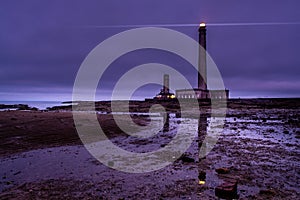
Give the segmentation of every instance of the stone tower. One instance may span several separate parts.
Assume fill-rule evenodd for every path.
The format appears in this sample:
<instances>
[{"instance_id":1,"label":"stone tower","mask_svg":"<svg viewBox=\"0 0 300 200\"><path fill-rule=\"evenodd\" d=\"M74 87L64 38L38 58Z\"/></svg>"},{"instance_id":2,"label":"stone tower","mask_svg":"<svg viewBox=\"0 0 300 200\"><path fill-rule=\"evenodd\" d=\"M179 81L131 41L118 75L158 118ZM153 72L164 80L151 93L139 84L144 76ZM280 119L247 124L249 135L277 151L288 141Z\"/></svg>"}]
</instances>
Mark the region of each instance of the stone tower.
<instances>
[{"instance_id":1,"label":"stone tower","mask_svg":"<svg viewBox=\"0 0 300 200\"><path fill-rule=\"evenodd\" d=\"M198 89L205 90L207 90L207 74L206 55L206 24L202 22L200 25L198 30L199 34L199 43L201 47L199 49L198 71L199 69L198 78Z\"/></svg>"}]
</instances>

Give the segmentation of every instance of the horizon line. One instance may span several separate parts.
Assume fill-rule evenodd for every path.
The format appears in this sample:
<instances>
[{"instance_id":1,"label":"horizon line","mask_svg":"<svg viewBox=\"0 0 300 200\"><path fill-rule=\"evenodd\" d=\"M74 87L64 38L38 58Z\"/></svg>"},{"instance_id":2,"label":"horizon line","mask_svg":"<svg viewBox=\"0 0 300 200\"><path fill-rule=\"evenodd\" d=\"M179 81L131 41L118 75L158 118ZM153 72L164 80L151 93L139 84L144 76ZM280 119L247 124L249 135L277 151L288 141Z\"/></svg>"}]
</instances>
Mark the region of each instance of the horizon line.
<instances>
[{"instance_id":1,"label":"horizon line","mask_svg":"<svg viewBox=\"0 0 300 200\"><path fill-rule=\"evenodd\" d=\"M131 24L111 25L91 25L83 26L81 27L88 28L137 28L156 27L197 27L201 24L183 23L179 23L181 24ZM211 23L203 22L207 25L205 26L267 26L286 25L300 25L300 22L244 22L240 22L220 23Z\"/></svg>"}]
</instances>

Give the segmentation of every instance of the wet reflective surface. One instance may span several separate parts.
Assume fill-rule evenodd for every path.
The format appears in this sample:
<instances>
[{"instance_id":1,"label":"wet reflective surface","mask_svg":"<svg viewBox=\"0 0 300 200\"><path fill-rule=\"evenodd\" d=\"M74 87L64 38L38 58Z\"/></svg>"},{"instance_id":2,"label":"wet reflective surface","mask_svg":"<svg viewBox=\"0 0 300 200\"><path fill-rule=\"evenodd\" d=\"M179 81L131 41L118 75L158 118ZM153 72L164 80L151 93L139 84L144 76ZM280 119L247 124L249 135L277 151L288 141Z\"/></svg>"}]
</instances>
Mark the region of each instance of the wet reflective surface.
<instances>
[{"instance_id":1,"label":"wet reflective surface","mask_svg":"<svg viewBox=\"0 0 300 200\"><path fill-rule=\"evenodd\" d=\"M158 122L166 121L161 130L154 136L146 139L122 135L111 138L112 142L125 150L135 152L149 152L165 146L175 136L179 124L183 125L195 138L191 146L183 156L167 167L154 172L138 174L129 174L112 169L102 164L90 155L82 145L74 145L45 148L3 156L1 157L0 176L0 188L2 192L1 197L8 197L12 198L15 193L27 198L33 195L46 198L60 187L70 196L81 198L88 196L92 198L101 197L112 199L122 198L126 199L139 198L153 199L157 198L170 199L216 199L215 190L218 186L233 180L238 180L237 191L239 199L260 199L275 198L282 199L286 198L295 199L300 195L300 142L299 109L229 109L227 115L224 127L206 127L212 119L209 115L204 115L198 120L194 118L179 118L174 112L166 116L158 115L153 116ZM210 128L221 134L217 143L206 157L199 159L199 147L206 144L201 143ZM134 113L141 124L147 121L147 115L143 113ZM70 188L76 188L77 193ZM146 115L142 118L138 115Z\"/></svg>"},{"instance_id":2,"label":"wet reflective surface","mask_svg":"<svg viewBox=\"0 0 300 200\"><path fill-rule=\"evenodd\" d=\"M287 195L292 199L296 199L300 192L299 186L300 184L300 156L299 125L298 116L299 118L299 110L287 109L274 109L264 110L258 109L238 110L229 109L224 129L218 143L205 159L200 160L199 169L206 172L205 184L201 186L202 196L215 199L215 187L228 179L238 180L238 191L240 199L260 199L273 198L284 199ZM220 168L225 168L229 170L229 174L218 174L215 170ZM290 123L298 120L298 123Z\"/></svg>"},{"instance_id":3,"label":"wet reflective surface","mask_svg":"<svg viewBox=\"0 0 300 200\"><path fill-rule=\"evenodd\" d=\"M196 162L198 158L197 127L197 120L193 119L182 119L176 118L175 114L170 114L162 130L155 136L147 139L143 139L130 136L121 136L112 138L111 142L128 151L141 152L146 152L156 150L167 144L175 135L178 124L185 126L187 131L194 135L195 139L191 146L186 153L188 157L194 159L194 162L185 162L180 159L174 163L160 170L153 172L138 174L133 174L121 172L107 167L91 156L87 150L82 145L68 146L40 149L26 152L1 158L0 175L1 179L0 186L1 191L12 187L21 185L25 183L35 183L50 184L49 181L62 180L72 183L75 181L91 181L93 184L93 190L101 190L96 192L96 196L104 196L108 198L130 198L144 197L151 198L154 196L161 196L164 192L167 198L178 197L196 198L197 194L198 180L197 181L198 167ZM109 194L106 194L107 191L102 188L109 188ZM164 119L158 116L157 121ZM116 185L121 185L121 189Z\"/></svg>"}]
</instances>

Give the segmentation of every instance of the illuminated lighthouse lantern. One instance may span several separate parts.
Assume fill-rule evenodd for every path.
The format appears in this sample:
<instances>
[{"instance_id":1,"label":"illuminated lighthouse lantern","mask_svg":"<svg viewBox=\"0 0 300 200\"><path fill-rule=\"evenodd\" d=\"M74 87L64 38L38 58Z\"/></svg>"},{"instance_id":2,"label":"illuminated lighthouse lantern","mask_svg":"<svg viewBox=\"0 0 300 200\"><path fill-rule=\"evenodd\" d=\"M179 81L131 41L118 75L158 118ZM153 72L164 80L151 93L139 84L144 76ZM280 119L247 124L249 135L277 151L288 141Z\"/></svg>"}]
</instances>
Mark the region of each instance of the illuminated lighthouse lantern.
<instances>
[{"instance_id":1,"label":"illuminated lighthouse lantern","mask_svg":"<svg viewBox=\"0 0 300 200\"><path fill-rule=\"evenodd\" d=\"M207 25L203 22L201 22L200 25L200 27L205 27Z\"/></svg>"}]
</instances>

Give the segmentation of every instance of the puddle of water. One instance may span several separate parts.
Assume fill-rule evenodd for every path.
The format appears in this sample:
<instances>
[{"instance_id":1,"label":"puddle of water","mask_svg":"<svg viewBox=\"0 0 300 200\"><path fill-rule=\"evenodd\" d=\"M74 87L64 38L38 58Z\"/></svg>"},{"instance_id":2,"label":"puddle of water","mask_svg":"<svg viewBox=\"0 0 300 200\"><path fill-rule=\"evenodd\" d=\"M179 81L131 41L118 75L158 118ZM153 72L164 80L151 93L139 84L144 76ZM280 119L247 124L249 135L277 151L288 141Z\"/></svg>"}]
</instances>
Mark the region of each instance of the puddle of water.
<instances>
[{"instance_id":1,"label":"puddle of water","mask_svg":"<svg viewBox=\"0 0 300 200\"><path fill-rule=\"evenodd\" d=\"M43 180L56 179L66 179L91 180L95 182L101 182L104 180L109 179L111 183L123 181L124 188L132 189L148 185L159 185L161 189L167 189L170 185L174 185L178 181L190 180L197 188L198 166L196 162L187 164L179 160L168 166L160 170L154 172L138 174L130 174L111 169L105 166L91 156L87 150L81 145L75 146L68 146L49 148L30 151L8 157L0 158L0 191L10 187L28 182L35 182ZM145 144L140 144L141 139L133 137L120 136L110 139L122 149L139 152L146 151L146 152L155 150L161 147L162 144L167 143L175 135L179 120L181 125L185 127L193 136L197 136L197 124L195 119L186 119L182 120L174 117L176 116L171 114L169 124L169 131L162 130L156 135L145 141ZM198 143L194 141L186 153L197 161L198 158Z\"/></svg>"}]
</instances>

